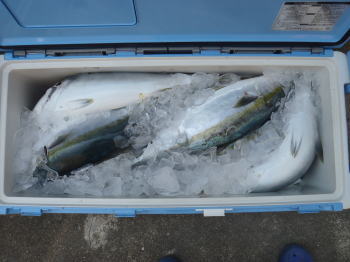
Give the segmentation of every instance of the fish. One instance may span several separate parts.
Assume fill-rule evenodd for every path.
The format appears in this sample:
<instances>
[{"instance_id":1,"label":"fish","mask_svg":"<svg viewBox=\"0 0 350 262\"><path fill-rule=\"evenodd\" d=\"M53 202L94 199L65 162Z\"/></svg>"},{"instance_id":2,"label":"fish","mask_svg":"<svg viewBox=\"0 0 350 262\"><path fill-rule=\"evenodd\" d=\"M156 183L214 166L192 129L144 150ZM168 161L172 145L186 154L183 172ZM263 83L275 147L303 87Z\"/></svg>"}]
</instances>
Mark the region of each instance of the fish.
<instances>
[{"instance_id":1,"label":"fish","mask_svg":"<svg viewBox=\"0 0 350 262\"><path fill-rule=\"evenodd\" d=\"M131 104L137 103L159 91L169 89L181 85L189 85L196 80L214 76L207 74L192 74L174 73L170 74L154 73L121 73L106 72L102 73L85 73L76 75L68 78L58 83L53 87L48 89L32 110L37 116L39 123L44 123L58 117L62 118L106 111L121 108Z\"/></svg>"},{"instance_id":2,"label":"fish","mask_svg":"<svg viewBox=\"0 0 350 262\"><path fill-rule=\"evenodd\" d=\"M312 98L313 95L311 89L305 88L296 88L294 94L292 107L293 112L291 113L286 127L283 141L269 156L264 162L251 168L248 173L255 178L257 182L251 189L253 193L268 192L273 192L291 184L303 176L310 167L317 155L323 156L322 148L318 131L318 127L316 110Z\"/></svg>"},{"instance_id":3,"label":"fish","mask_svg":"<svg viewBox=\"0 0 350 262\"><path fill-rule=\"evenodd\" d=\"M90 121L85 127L81 126L75 130L71 130L63 136L59 137L49 146L44 148L44 155L32 175L38 178L39 183L42 184L48 180L52 180L60 176L69 175L73 171L88 165L96 164L116 156L122 153L128 152L131 148L129 144L128 139L124 131L128 123L128 111L124 108L112 111L102 119L95 119L95 123Z\"/></svg>"},{"instance_id":4,"label":"fish","mask_svg":"<svg viewBox=\"0 0 350 262\"><path fill-rule=\"evenodd\" d=\"M187 150L192 153L200 152L209 148L217 146L221 146L236 141L261 126L270 119L271 113L277 109L280 101L285 95L285 87L269 78L261 76L253 78L242 80L227 86L219 89L201 105L189 108L186 112L178 127L171 127L160 133L158 137L148 145L141 156L137 160L136 165L146 162L147 160L155 157L160 152L168 150L175 150L182 149ZM184 142L178 143L177 137L179 134L186 138Z\"/></svg>"},{"instance_id":5,"label":"fish","mask_svg":"<svg viewBox=\"0 0 350 262\"><path fill-rule=\"evenodd\" d=\"M219 78L219 74L199 73L190 74L178 73L137 73L115 72L101 72L99 73L83 73L69 77L47 90L37 103L32 111L36 124L45 134L40 141L36 143L35 148L41 148L43 144L50 144L52 140L85 121L89 121L92 115L136 104L150 97L178 86L188 86L194 83L203 82L209 85L214 84L217 79L228 80L237 78L239 76L232 74L225 74Z\"/></svg>"},{"instance_id":6,"label":"fish","mask_svg":"<svg viewBox=\"0 0 350 262\"><path fill-rule=\"evenodd\" d=\"M47 122L51 124L40 125L46 127L43 137L34 145L35 149L43 149L43 153L39 158L37 167L34 172L34 176L39 177L42 182L46 181L48 176L54 178L58 176L69 175L75 170L90 164L96 164L122 153L127 152L130 148L124 130L128 123L128 115L132 109L130 105L138 103L148 97L170 89L176 86L186 86L195 81L203 81L207 86L214 85L215 80L221 80L220 87L233 81L237 81L239 77L234 74L224 74L220 76L216 74L197 73L193 74L180 74L120 73L96 73L92 74L83 74L68 79L46 92L44 96L37 104L33 111L39 116L38 125ZM106 116L101 124L100 117L106 112L112 112L112 117ZM78 116L72 121L58 121L57 115L61 120L67 117ZM124 114L121 119L119 115L120 111Z\"/></svg>"},{"instance_id":7,"label":"fish","mask_svg":"<svg viewBox=\"0 0 350 262\"><path fill-rule=\"evenodd\" d=\"M33 119L40 128L44 134L40 140L35 143L34 148L39 151L43 145L51 144L57 137L62 136L69 130L81 125L81 123L87 121L96 114L105 112L138 103L148 97L164 90L172 88L179 85L189 85L194 81L212 77L215 75L203 74L190 74L174 73L172 74L150 73L99 72L101 73L84 73L71 76L58 83L53 87L48 89L44 95L38 101L32 111Z\"/></svg>"}]
</instances>

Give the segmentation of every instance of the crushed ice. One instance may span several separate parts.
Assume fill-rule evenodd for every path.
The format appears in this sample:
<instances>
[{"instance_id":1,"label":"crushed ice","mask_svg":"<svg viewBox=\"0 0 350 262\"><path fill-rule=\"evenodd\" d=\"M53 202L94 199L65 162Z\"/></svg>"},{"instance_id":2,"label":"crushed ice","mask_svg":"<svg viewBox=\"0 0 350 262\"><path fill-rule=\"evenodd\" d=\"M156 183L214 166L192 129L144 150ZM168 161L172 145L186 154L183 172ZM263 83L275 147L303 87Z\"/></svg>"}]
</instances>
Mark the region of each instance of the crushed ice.
<instances>
[{"instance_id":1,"label":"crushed ice","mask_svg":"<svg viewBox=\"0 0 350 262\"><path fill-rule=\"evenodd\" d=\"M160 131L174 127L173 132L177 132L176 126L188 107L204 103L215 91L219 87L239 80L239 76L229 73L223 75L198 73L198 81L194 81L190 86L179 86L162 92L156 96L149 98L138 104L129 107L130 115L127 132L130 137L130 142L135 151L123 154L94 166L88 166L75 171L74 175L48 182L43 188L36 186L37 181L32 174L42 153L42 148L52 136L60 136L54 131L56 127L62 125L68 126L81 124L92 118L109 118L108 112L81 116L70 119L65 118L55 122L50 122L45 126L38 124L33 113L27 109L22 113L21 126L16 134L15 163L16 185L14 190L32 192L42 195L68 194L78 196L117 197L193 196L218 196L249 193L256 182L255 178L250 177L247 171L251 166L261 162L282 142L284 135L284 127L289 118L288 96L281 101L281 106L262 127L232 144L223 150L211 148L200 154L190 154L186 152L171 151L160 154L146 165L134 166L135 160L145 146L150 145L153 139L161 133ZM296 88L303 86L316 89L318 85L317 75L316 71L278 70L270 70L263 73L288 87L293 79ZM172 135L180 143L183 138L180 134L176 136Z\"/></svg>"}]
</instances>

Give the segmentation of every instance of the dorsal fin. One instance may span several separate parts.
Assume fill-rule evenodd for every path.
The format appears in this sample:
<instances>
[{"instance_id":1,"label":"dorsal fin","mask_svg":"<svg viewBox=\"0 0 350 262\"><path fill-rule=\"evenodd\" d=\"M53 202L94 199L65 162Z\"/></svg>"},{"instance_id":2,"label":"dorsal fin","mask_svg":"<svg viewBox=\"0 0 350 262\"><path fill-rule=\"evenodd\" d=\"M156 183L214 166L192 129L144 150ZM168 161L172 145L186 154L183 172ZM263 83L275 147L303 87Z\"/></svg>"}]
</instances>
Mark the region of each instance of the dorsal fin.
<instances>
[{"instance_id":1,"label":"dorsal fin","mask_svg":"<svg viewBox=\"0 0 350 262\"><path fill-rule=\"evenodd\" d=\"M244 106L254 101L258 98L258 96L248 95L250 94L245 94L244 96L240 98L234 106L236 108Z\"/></svg>"}]
</instances>

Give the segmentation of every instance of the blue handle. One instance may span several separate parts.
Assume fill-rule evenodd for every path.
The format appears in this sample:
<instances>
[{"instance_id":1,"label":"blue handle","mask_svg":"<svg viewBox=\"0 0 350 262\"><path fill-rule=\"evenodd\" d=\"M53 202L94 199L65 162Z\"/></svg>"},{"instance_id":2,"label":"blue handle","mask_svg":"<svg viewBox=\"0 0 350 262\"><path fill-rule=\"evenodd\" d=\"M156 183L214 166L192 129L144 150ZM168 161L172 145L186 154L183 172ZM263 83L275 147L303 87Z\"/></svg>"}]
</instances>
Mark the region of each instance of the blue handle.
<instances>
[{"instance_id":1,"label":"blue handle","mask_svg":"<svg viewBox=\"0 0 350 262\"><path fill-rule=\"evenodd\" d=\"M347 131L348 135L348 145L350 149L349 129L349 126L348 121L350 121L350 116L349 118L348 116L350 109L350 83L346 83L344 86L345 97L346 117L348 129ZM349 76L350 74L350 51L347 52L348 67L349 71ZM350 170L350 151L349 153L349 172Z\"/></svg>"},{"instance_id":2,"label":"blue handle","mask_svg":"<svg viewBox=\"0 0 350 262\"><path fill-rule=\"evenodd\" d=\"M347 52L348 63L349 67L349 72L350 70L350 51ZM350 38L349 41L350 43Z\"/></svg>"}]
</instances>

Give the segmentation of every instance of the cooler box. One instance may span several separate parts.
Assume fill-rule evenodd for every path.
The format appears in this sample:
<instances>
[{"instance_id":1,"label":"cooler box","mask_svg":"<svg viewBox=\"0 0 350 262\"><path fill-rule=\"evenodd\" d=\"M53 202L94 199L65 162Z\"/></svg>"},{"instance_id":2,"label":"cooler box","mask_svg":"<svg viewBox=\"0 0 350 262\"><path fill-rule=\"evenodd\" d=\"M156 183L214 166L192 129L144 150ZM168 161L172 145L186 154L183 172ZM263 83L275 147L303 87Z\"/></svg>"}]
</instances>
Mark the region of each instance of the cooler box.
<instances>
[{"instance_id":1,"label":"cooler box","mask_svg":"<svg viewBox=\"0 0 350 262\"><path fill-rule=\"evenodd\" d=\"M39 215L43 213L93 213L114 214L119 217L132 217L138 214L203 214L207 216L222 216L226 213L246 212L295 211L302 213L325 211L337 211L350 208L350 182L345 101L345 91L349 81L349 61L344 53L334 50L345 44L350 32L350 2L328 1L307 2L303 1L286 2L281 0L249 1L237 0L212 1L208 0L175 1L153 0L100 0L62 1L46 0L0 0L0 200L0 214ZM322 112L320 130L324 153L324 163L316 162L304 177L305 184L299 193L282 190L276 192L216 197L158 198L102 198L62 196L22 196L13 192L14 177L12 172L13 154L13 136L19 125L19 116L24 107L31 109L49 87L68 76L84 72L122 71L136 72L235 72L239 74L252 73L257 74L270 67L286 68L315 69L322 72L322 83L318 91L321 98Z\"/></svg>"}]
</instances>

